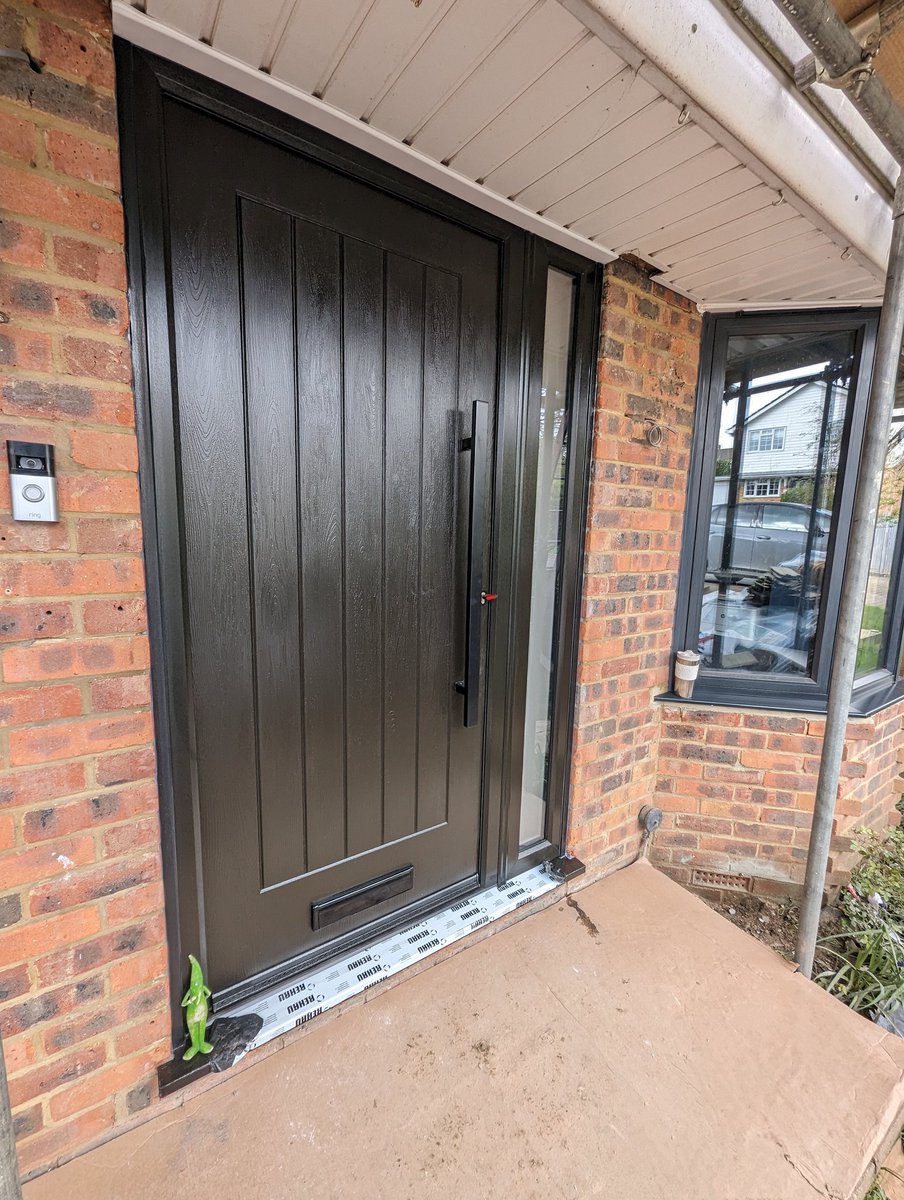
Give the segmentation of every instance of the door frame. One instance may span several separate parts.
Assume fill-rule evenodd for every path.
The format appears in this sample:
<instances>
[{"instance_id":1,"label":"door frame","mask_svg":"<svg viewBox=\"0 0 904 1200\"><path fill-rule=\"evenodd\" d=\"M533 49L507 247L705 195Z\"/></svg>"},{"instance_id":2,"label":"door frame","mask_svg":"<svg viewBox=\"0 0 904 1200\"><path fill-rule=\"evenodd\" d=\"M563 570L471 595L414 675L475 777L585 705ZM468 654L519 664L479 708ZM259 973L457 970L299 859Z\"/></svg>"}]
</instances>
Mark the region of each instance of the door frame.
<instances>
[{"instance_id":1,"label":"door frame","mask_svg":"<svg viewBox=\"0 0 904 1200\"><path fill-rule=\"evenodd\" d=\"M165 270L163 102L169 96L494 240L499 248L500 277L496 452L493 467L489 584L502 598L486 614L489 651L484 674L483 764L478 887L504 882L515 871L557 855L563 843L575 694L574 682L593 406L591 402L599 321L602 267L533 236L303 122L117 37L115 51L130 317L154 715L173 1046L184 1042L184 1016L180 1003L188 951L204 954L198 817L193 800L190 678L185 650L181 557L160 534L178 518L175 441L153 429L153 409L174 407L170 285ZM547 264L580 274L580 299L576 310L570 458L559 621L551 779L546 839L519 859L517 843L522 737L511 700L517 686L518 646L529 604L531 548L520 546L519 514L525 486L525 423L531 386L538 387ZM249 983L248 992L275 983L282 973L278 967ZM540 319L533 345L527 331ZM386 930L370 926L368 939ZM387 930L400 918L385 918ZM329 956L343 948L331 943Z\"/></svg>"}]
</instances>

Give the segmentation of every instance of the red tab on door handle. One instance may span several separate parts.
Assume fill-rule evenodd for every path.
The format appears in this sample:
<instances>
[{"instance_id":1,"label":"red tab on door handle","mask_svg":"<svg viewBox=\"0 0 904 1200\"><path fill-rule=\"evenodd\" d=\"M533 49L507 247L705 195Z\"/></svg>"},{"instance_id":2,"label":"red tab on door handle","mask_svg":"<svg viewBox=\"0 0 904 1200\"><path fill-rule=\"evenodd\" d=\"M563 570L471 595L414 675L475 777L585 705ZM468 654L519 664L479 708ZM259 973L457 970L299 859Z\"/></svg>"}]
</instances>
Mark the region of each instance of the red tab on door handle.
<instances>
[{"instance_id":1,"label":"red tab on door handle","mask_svg":"<svg viewBox=\"0 0 904 1200\"><path fill-rule=\"evenodd\" d=\"M498 599L498 595L494 593L490 593L483 591L481 593L481 604L484 605Z\"/></svg>"}]
</instances>

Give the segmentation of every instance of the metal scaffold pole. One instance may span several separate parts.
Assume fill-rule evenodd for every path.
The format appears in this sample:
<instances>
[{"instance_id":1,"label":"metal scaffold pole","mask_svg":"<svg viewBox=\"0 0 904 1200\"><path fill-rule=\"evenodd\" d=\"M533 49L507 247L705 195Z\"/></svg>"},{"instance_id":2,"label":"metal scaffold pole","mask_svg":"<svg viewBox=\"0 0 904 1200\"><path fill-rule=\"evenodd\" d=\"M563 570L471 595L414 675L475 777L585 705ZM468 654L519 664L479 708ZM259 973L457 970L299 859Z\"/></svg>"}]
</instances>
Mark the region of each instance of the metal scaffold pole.
<instances>
[{"instance_id":1,"label":"metal scaffold pole","mask_svg":"<svg viewBox=\"0 0 904 1200\"><path fill-rule=\"evenodd\" d=\"M830 679L825 730L815 802L797 944L797 961L807 978L812 975L849 711L853 689L863 610L868 587L873 538L894 402L904 328L904 172L898 179L893 212L892 239L853 510L849 548L835 637L835 649Z\"/></svg>"},{"instance_id":2,"label":"metal scaffold pole","mask_svg":"<svg viewBox=\"0 0 904 1200\"><path fill-rule=\"evenodd\" d=\"M13 1124L10 1106L4 1056L0 1045L0 1200L21 1200L21 1194Z\"/></svg>"}]
</instances>

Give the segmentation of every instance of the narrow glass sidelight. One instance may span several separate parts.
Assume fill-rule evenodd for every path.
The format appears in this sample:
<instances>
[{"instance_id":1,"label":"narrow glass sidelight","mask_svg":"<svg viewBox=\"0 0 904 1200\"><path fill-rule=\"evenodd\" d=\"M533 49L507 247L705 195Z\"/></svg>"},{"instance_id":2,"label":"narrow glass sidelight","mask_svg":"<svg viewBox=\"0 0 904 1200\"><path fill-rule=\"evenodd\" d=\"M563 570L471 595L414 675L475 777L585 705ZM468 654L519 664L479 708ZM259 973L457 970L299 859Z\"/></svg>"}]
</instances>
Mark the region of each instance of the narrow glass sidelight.
<instances>
[{"instance_id":1,"label":"narrow glass sidelight","mask_svg":"<svg viewBox=\"0 0 904 1200\"><path fill-rule=\"evenodd\" d=\"M855 349L853 333L816 331L808 333L729 337L728 341L699 628L699 646L705 669L810 677L828 571L830 540L837 512L848 415L851 402L851 376Z\"/></svg>"},{"instance_id":2,"label":"narrow glass sidelight","mask_svg":"<svg viewBox=\"0 0 904 1200\"><path fill-rule=\"evenodd\" d=\"M553 268L548 270L540 401L538 421L530 435L536 438L537 456L526 697L520 831L521 850L544 837L548 802L551 717L554 692L557 624L565 516L566 478L573 348L575 281L572 275Z\"/></svg>"}]
</instances>

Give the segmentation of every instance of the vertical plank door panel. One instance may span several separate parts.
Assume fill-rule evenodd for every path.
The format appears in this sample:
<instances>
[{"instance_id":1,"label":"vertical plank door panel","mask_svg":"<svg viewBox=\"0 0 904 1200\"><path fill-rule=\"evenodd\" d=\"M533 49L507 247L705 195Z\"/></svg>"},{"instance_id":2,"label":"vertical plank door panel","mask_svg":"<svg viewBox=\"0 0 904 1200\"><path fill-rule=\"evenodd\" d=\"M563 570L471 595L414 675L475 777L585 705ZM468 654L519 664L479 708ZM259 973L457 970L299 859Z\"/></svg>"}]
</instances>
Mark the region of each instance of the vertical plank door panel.
<instances>
[{"instance_id":1,"label":"vertical plank door panel","mask_svg":"<svg viewBox=\"0 0 904 1200\"><path fill-rule=\"evenodd\" d=\"M299 479L302 555L302 645L307 813L308 867L314 870L346 857L345 788L345 679L343 655L343 532L342 515L344 439L343 432L343 383L341 349L342 309L341 291L342 265L341 239L336 232L296 219L296 258Z\"/></svg>"},{"instance_id":2,"label":"vertical plank door panel","mask_svg":"<svg viewBox=\"0 0 904 1200\"><path fill-rule=\"evenodd\" d=\"M379 845L382 841L383 809L382 781L383 627L382 581L383 563L384 335L383 323L384 277L383 253L378 248L346 237L344 251L344 280L343 340L345 387L344 434L345 438L344 527L346 730L347 788L347 854L354 855Z\"/></svg>"},{"instance_id":3,"label":"vertical plank door panel","mask_svg":"<svg viewBox=\"0 0 904 1200\"><path fill-rule=\"evenodd\" d=\"M385 652L383 733L384 741L384 789L385 801L383 841L390 841L413 833L416 828L418 774L417 757L419 688L420 564L421 485L423 434L424 269L420 263L398 255L387 256L386 307L386 417L385 500L386 538L384 572Z\"/></svg>"},{"instance_id":4,"label":"vertical plank door panel","mask_svg":"<svg viewBox=\"0 0 904 1200\"><path fill-rule=\"evenodd\" d=\"M460 286L458 276L428 268L426 275L424 390L423 475L421 487L421 551L422 579L420 593L420 719L417 827L424 830L447 820L449 729L453 697L458 711L460 704L452 689L457 664L453 661L454 563L453 521L460 434L457 378L460 329Z\"/></svg>"},{"instance_id":5,"label":"vertical plank door panel","mask_svg":"<svg viewBox=\"0 0 904 1200\"><path fill-rule=\"evenodd\" d=\"M272 886L305 872L302 688L299 637L299 535L298 520L292 220L288 214L244 199L240 205L242 246L243 320L245 367L245 421L247 426L249 533L251 548L251 597L258 762L258 798L261 845L261 885Z\"/></svg>"}]
</instances>

